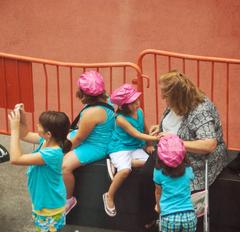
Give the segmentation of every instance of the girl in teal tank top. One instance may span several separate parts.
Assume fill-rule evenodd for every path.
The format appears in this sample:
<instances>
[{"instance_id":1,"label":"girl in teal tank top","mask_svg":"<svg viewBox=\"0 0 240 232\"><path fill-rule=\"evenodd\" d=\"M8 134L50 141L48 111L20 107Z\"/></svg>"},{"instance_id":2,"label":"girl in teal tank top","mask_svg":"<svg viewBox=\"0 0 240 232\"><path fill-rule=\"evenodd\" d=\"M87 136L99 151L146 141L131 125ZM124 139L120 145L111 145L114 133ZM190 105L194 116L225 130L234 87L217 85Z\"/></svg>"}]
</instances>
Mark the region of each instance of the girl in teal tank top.
<instances>
[{"instance_id":1,"label":"girl in teal tank top","mask_svg":"<svg viewBox=\"0 0 240 232\"><path fill-rule=\"evenodd\" d=\"M110 187L107 193L103 194L104 207L107 214L112 217L116 215L116 211L114 201L115 194L121 185L130 173L132 167L142 167L148 158L148 154L144 150L145 146L148 153L153 152L153 147L150 141L157 141L159 137L148 135L148 131L144 121L143 113L139 103L139 97L141 93L136 91L130 84L125 84L114 91L111 97L111 101L118 106L115 128L112 135L112 139L108 147L108 151L111 161L107 159L107 163L109 174L112 180ZM117 174L113 177L113 173L111 171L111 162L117 170ZM147 144L144 142L147 141Z\"/></svg>"},{"instance_id":2,"label":"girl in teal tank top","mask_svg":"<svg viewBox=\"0 0 240 232\"><path fill-rule=\"evenodd\" d=\"M102 159L107 156L107 148L112 136L112 132L114 128L115 118L114 113L114 109L107 104L108 98L105 92L103 78L100 73L93 71L88 71L83 73L78 80L78 87L77 96L86 107L81 111L78 125L78 129L72 131L69 136L74 149L65 155L63 163L63 171L64 179L67 190L67 195L66 214L77 204L76 198L73 195L75 181L73 173L74 170L79 167Z\"/></svg>"}]
</instances>

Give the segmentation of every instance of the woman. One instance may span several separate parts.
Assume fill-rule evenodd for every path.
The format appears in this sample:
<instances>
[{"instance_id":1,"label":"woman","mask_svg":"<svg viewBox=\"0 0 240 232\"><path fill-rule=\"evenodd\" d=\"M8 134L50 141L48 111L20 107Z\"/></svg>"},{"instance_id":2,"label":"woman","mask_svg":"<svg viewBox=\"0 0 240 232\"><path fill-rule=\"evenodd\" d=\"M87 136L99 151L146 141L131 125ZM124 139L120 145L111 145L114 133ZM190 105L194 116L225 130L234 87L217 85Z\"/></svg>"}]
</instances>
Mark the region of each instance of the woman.
<instances>
[{"instance_id":1,"label":"woman","mask_svg":"<svg viewBox=\"0 0 240 232\"><path fill-rule=\"evenodd\" d=\"M187 156L190 161L196 178L193 182L192 191L200 190L204 189L205 177L204 178L205 163L205 159L208 159L209 171L209 185L211 185L222 170L224 166L224 162L227 153L225 144L223 139L223 135L221 123L218 113L214 105L201 90L200 90L183 74L177 71L172 71L165 74L160 77L159 81L162 99L166 100L167 108L163 114L163 117L161 121L160 126L156 125L151 127L150 132L151 134L155 134L159 132L163 134L169 133L176 134L183 140L187 152Z\"/></svg>"},{"instance_id":2,"label":"woman","mask_svg":"<svg viewBox=\"0 0 240 232\"><path fill-rule=\"evenodd\" d=\"M69 136L73 146L73 150L66 154L63 161L63 173L65 185L66 185L67 193L66 214L76 205L77 201L73 196L73 192L75 183L73 172L76 168L96 161L105 158L107 155L107 146L110 141L115 121L113 107L107 103L107 96L105 92L103 78L100 73L93 71L87 71L81 75L78 81L78 86L79 88L76 95L85 106L80 113L80 119L78 125L78 129L72 131Z\"/></svg>"}]
</instances>

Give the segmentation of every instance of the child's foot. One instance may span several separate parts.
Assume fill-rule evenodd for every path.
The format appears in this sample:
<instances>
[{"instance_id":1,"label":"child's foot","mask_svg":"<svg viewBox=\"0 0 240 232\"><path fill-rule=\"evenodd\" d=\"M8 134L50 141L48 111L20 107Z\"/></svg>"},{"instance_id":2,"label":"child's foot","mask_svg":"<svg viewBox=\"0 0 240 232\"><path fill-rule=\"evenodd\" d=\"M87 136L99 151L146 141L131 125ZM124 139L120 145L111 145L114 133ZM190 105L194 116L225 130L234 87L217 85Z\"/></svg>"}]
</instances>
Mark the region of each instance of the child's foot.
<instances>
[{"instance_id":1,"label":"child's foot","mask_svg":"<svg viewBox=\"0 0 240 232\"><path fill-rule=\"evenodd\" d=\"M109 202L108 193L104 193L103 195L103 199L104 207L106 214L107 214L111 217L112 217L116 216L117 212L116 213L116 209L114 205L114 203L112 207L111 206L110 204L109 206Z\"/></svg>"},{"instance_id":2,"label":"child's foot","mask_svg":"<svg viewBox=\"0 0 240 232\"><path fill-rule=\"evenodd\" d=\"M108 174L111 180L113 180L114 176L116 172L116 170L113 164L110 159L106 159L107 169L108 170Z\"/></svg>"},{"instance_id":3,"label":"child's foot","mask_svg":"<svg viewBox=\"0 0 240 232\"><path fill-rule=\"evenodd\" d=\"M67 200L65 208L65 211L66 215L72 210L77 203L77 201L75 197L72 197L68 199Z\"/></svg>"}]
</instances>

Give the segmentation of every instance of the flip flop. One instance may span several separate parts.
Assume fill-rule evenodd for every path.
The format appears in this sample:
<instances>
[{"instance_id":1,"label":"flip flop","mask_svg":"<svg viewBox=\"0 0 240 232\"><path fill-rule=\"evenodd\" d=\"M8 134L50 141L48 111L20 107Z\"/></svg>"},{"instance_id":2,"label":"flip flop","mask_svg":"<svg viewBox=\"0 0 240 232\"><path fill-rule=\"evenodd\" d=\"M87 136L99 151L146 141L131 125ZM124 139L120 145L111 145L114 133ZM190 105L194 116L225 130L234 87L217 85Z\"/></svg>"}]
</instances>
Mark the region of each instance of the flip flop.
<instances>
[{"instance_id":1,"label":"flip flop","mask_svg":"<svg viewBox=\"0 0 240 232\"><path fill-rule=\"evenodd\" d=\"M116 213L116 208L115 207L111 208L108 207L107 202L107 193L104 193L103 195L103 199L104 207L105 211L108 216L112 217L116 216L117 212Z\"/></svg>"}]
</instances>

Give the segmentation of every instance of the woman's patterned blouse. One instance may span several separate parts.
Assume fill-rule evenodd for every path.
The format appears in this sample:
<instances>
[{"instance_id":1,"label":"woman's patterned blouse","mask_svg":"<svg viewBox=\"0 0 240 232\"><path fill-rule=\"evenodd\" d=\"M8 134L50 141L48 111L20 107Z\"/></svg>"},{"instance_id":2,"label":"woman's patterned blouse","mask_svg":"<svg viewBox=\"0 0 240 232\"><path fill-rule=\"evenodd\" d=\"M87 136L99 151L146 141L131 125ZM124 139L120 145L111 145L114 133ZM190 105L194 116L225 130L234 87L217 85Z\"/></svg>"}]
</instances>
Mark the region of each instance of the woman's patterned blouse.
<instances>
[{"instance_id":1,"label":"woman's patterned blouse","mask_svg":"<svg viewBox=\"0 0 240 232\"><path fill-rule=\"evenodd\" d=\"M213 103L206 97L203 103L201 103L192 111L183 117L183 120L177 134L182 140L187 141L191 141L203 139L217 138L217 146L214 152L207 155L202 154L195 154L187 151L187 156L191 163L195 176L195 178L192 184L192 190L199 190L204 189L205 185L205 159L208 158L208 182L210 186L222 170L225 164L226 158L227 153L225 144L223 140L223 136L222 127L219 115ZM165 116L169 113L170 109L167 109L164 113L160 125L160 131L162 131L162 121Z\"/></svg>"}]
</instances>

